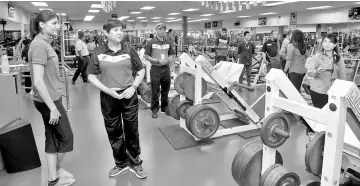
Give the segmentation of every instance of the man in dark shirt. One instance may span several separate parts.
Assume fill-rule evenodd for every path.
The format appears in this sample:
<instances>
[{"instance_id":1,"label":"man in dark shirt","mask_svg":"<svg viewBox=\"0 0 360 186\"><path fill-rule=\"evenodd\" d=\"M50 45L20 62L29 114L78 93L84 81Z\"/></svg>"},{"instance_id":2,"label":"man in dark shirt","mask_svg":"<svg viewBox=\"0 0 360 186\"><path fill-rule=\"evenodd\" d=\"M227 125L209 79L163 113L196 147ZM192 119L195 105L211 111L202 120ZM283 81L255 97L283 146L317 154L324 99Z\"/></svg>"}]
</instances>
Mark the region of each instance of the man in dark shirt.
<instances>
[{"instance_id":1,"label":"man in dark shirt","mask_svg":"<svg viewBox=\"0 0 360 186\"><path fill-rule=\"evenodd\" d=\"M221 34L215 41L216 49L215 64L221 61L225 61L227 60L228 46L230 42L230 39L227 34L227 30L226 28L222 28Z\"/></svg>"},{"instance_id":2,"label":"man in dark shirt","mask_svg":"<svg viewBox=\"0 0 360 186\"><path fill-rule=\"evenodd\" d=\"M149 61L152 65L150 72L151 83L152 97L151 105L152 115L153 118L157 118L157 114L159 110L159 98L158 94L160 90L161 85L161 112L165 112L168 105L168 94L170 89L171 81L171 75L170 68L169 64L173 62L173 54L174 56L173 46L172 42L168 41L165 34L166 25L160 22L156 27L156 36L147 43L145 50L145 59Z\"/></svg>"},{"instance_id":3,"label":"man in dark shirt","mask_svg":"<svg viewBox=\"0 0 360 186\"><path fill-rule=\"evenodd\" d=\"M272 33L271 34L270 39L264 43L262 48L263 56L263 60L266 60L267 70L269 72L271 68L276 68L281 69L280 59L279 54L279 47L280 47L278 43L278 31L274 30L270 32Z\"/></svg>"},{"instance_id":4,"label":"man in dark shirt","mask_svg":"<svg viewBox=\"0 0 360 186\"><path fill-rule=\"evenodd\" d=\"M244 41L239 44L238 48L238 52L239 56L238 61L239 63L244 65L244 67L241 74L239 78L239 83L243 84L243 77L246 70L247 78L247 85L250 86L251 84L251 77L252 61L252 57L255 53L255 46L251 41L251 35L249 31L245 31L244 34Z\"/></svg>"}]
</instances>

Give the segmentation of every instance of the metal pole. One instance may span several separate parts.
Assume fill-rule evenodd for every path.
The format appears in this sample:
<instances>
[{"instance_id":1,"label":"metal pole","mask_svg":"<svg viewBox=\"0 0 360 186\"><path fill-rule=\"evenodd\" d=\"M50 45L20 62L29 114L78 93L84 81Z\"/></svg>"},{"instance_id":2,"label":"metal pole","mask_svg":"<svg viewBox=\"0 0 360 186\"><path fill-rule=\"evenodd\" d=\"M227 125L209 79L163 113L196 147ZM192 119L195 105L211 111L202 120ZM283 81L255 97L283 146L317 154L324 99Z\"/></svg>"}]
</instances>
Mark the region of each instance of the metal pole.
<instances>
[{"instance_id":1,"label":"metal pole","mask_svg":"<svg viewBox=\"0 0 360 186\"><path fill-rule=\"evenodd\" d=\"M68 84L68 76L67 69L65 65L64 58L65 53L64 46L64 33L62 17L60 14L59 19L59 21L61 25L60 30L60 36L61 58L61 67L64 71L63 76L64 74L65 82L65 88L66 94L65 92L66 104L66 108L68 112L71 110L70 107L70 98Z\"/></svg>"}]
</instances>

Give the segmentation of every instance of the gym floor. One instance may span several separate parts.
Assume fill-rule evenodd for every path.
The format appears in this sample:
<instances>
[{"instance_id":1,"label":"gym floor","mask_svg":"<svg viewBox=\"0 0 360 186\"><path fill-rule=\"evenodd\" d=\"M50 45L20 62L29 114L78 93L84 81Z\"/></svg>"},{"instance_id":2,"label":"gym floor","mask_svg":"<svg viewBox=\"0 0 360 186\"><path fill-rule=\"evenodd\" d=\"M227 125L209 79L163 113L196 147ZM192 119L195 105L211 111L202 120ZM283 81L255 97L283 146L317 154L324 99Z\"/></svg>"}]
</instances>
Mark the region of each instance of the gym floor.
<instances>
[{"instance_id":1,"label":"gym floor","mask_svg":"<svg viewBox=\"0 0 360 186\"><path fill-rule=\"evenodd\" d=\"M237 186L237 183L232 179L231 166L233 158L240 146L248 140L252 140L255 138L244 139L237 135L232 135L215 139L212 144L175 151L159 130L158 126L173 125L179 125L179 121L165 115L160 114L158 119L152 119L150 110L139 110L139 119L140 140L142 151L143 166L149 176L144 180L139 180L131 172L126 172L114 178L108 178L108 172L114 165L112 154L104 126L100 108L99 92L90 84L83 84L80 79L75 86L70 85L71 105L71 112L68 113L75 138L74 151L66 155L62 166L75 175L77 181L74 185L85 186L97 186L101 185L108 186L181 186L185 185L192 186ZM42 163L42 167L28 171L14 174L8 174L4 171L0 171L0 186L45 186L47 181L47 168L44 150L44 129L41 117L30 99L24 96L24 118L31 123ZM300 177L302 181L319 179L306 171L304 162L305 154L305 145L308 139L305 135L305 128L301 123L295 121L291 123L291 137L279 150L282 155L285 167L290 171L296 172ZM264 92L264 88L257 88L254 94L246 91L241 92L243 99L247 100L250 105ZM263 116L264 106L258 106L256 111ZM217 103L210 106L223 109L225 105Z\"/></svg>"}]
</instances>

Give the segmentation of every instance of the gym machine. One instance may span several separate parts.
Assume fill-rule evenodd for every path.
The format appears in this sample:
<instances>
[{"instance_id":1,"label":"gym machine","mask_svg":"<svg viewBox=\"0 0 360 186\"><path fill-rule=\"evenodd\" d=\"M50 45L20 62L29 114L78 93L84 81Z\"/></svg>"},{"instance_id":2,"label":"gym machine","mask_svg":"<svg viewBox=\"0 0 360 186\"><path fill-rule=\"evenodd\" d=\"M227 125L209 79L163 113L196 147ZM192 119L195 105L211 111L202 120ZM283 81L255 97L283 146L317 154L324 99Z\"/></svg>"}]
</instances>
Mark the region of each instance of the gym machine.
<instances>
[{"instance_id":1,"label":"gym machine","mask_svg":"<svg viewBox=\"0 0 360 186\"><path fill-rule=\"evenodd\" d=\"M223 136L256 129L260 127L258 124L261 119L255 112L241 97L234 89L235 86L251 90L255 90L253 88L237 83L229 83L223 76L219 69L221 67L221 63L220 63L213 67L202 55L199 55L194 62L187 54L182 54L180 57L181 61L180 70L182 73L177 76L174 84L176 89L179 94L171 98L170 97L169 115L173 116L176 119L180 119L180 127L185 130L194 137L195 140L201 140L215 138ZM214 92L225 104L231 110L230 114L219 115L216 110L202 103L213 95ZM248 124L231 128L219 129L220 121L234 119L236 118ZM230 64L241 66L235 74L240 74L243 66L239 64L232 63ZM211 85L212 92L206 94L208 85ZM231 76L231 74L226 74L227 76Z\"/></svg>"},{"instance_id":2,"label":"gym machine","mask_svg":"<svg viewBox=\"0 0 360 186\"><path fill-rule=\"evenodd\" d=\"M354 164L350 163L348 156L354 157L355 161L359 160L360 138L360 128L358 124L360 120L360 92L355 84L352 82L340 80L336 80L328 92L330 102L321 109L316 108L308 105L281 70L277 69L272 69L266 77L266 87L265 118L261 123L262 126L260 130L261 137L261 141L253 141L246 144L238 151L233 160L232 167L232 174L235 181L242 186L293 185L300 185L300 177L295 173L287 171L284 167L281 155L275 149L279 147L291 136L290 131L289 119L285 114L280 111L284 110L302 116L316 133L310 138L310 142L306 145L305 164L308 171L315 175L320 177L321 181L308 180L301 185L306 186L331 186L346 185L351 182L360 183L360 176L359 172ZM287 98L280 97L280 90L286 97ZM351 145L352 149L347 148Z\"/></svg>"}]
</instances>

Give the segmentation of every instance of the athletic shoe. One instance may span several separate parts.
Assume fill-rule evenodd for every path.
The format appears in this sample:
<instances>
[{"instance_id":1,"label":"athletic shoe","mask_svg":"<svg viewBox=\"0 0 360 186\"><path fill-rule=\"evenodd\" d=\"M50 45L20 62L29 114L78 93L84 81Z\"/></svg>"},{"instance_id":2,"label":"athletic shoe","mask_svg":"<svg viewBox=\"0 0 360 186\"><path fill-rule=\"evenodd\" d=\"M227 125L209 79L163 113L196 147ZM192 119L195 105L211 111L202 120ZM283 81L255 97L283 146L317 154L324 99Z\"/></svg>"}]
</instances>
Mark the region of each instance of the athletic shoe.
<instances>
[{"instance_id":1,"label":"athletic shoe","mask_svg":"<svg viewBox=\"0 0 360 186\"><path fill-rule=\"evenodd\" d=\"M130 172L134 173L136 176L137 177L141 179L143 179L147 177L147 175L144 171L141 165L132 165L130 168Z\"/></svg>"},{"instance_id":2,"label":"athletic shoe","mask_svg":"<svg viewBox=\"0 0 360 186\"><path fill-rule=\"evenodd\" d=\"M109 171L109 176L112 177L116 176L124 172L125 171L129 170L129 167L127 165L123 166L120 167L116 165L116 166Z\"/></svg>"},{"instance_id":3,"label":"athletic shoe","mask_svg":"<svg viewBox=\"0 0 360 186\"><path fill-rule=\"evenodd\" d=\"M59 178L72 179L75 177L70 173L65 170L66 169L60 168L57 173Z\"/></svg>"},{"instance_id":4,"label":"athletic shoe","mask_svg":"<svg viewBox=\"0 0 360 186\"><path fill-rule=\"evenodd\" d=\"M158 117L157 113L152 113L152 118L157 118Z\"/></svg>"},{"instance_id":5,"label":"athletic shoe","mask_svg":"<svg viewBox=\"0 0 360 186\"><path fill-rule=\"evenodd\" d=\"M50 183L49 181L47 185L50 186L69 186L73 185L76 181L75 179L71 179L59 178L58 182L54 183Z\"/></svg>"}]
</instances>

